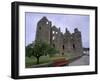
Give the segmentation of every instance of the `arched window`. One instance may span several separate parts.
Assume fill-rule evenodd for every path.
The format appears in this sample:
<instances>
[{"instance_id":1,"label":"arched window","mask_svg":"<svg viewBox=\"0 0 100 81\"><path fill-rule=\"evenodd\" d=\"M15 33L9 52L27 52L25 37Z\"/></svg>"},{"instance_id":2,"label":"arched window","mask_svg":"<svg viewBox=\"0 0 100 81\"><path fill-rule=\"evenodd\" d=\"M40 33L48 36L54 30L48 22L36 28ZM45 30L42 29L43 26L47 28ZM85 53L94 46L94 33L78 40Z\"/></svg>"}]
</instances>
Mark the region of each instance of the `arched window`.
<instances>
[{"instance_id":1,"label":"arched window","mask_svg":"<svg viewBox=\"0 0 100 81\"><path fill-rule=\"evenodd\" d=\"M75 44L73 44L73 49L75 49Z\"/></svg>"},{"instance_id":2,"label":"arched window","mask_svg":"<svg viewBox=\"0 0 100 81\"><path fill-rule=\"evenodd\" d=\"M65 49L63 44L62 47L63 51Z\"/></svg>"},{"instance_id":3,"label":"arched window","mask_svg":"<svg viewBox=\"0 0 100 81\"><path fill-rule=\"evenodd\" d=\"M52 31L53 35L55 32L56 31Z\"/></svg>"},{"instance_id":4,"label":"arched window","mask_svg":"<svg viewBox=\"0 0 100 81\"><path fill-rule=\"evenodd\" d=\"M45 23L48 24L48 21Z\"/></svg>"},{"instance_id":5,"label":"arched window","mask_svg":"<svg viewBox=\"0 0 100 81\"><path fill-rule=\"evenodd\" d=\"M55 40L55 36L53 36L52 40Z\"/></svg>"},{"instance_id":6,"label":"arched window","mask_svg":"<svg viewBox=\"0 0 100 81\"><path fill-rule=\"evenodd\" d=\"M58 32L55 33L58 34Z\"/></svg>"}]
</instances>

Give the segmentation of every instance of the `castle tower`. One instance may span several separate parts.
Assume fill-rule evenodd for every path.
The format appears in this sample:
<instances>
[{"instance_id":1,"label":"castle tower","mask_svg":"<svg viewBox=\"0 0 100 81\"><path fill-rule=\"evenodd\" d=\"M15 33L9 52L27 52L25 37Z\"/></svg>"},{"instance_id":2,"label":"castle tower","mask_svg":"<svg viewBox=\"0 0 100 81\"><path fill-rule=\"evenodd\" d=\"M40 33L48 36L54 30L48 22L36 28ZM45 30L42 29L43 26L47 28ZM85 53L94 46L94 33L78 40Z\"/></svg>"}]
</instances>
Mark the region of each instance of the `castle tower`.
<instances>
[{"instance_id":1,"label":"castle tower","mask_svg":"<svg viewBox=\"0 0 100 81\"><path fill-rule=\"evenodd\" d=\"M71 38L71 33L69 32L67 28L66 28L65 32L66 31L64 34L64 38L63 40L64 42L63 43L64 47L63 45L64 51L64 53L68 53L72 52L72 38L71 40L72 36Z\"/></svg>"},{"instance_id":2,"label":"castle tower","mask_svg":"<svg viewBox=\"0 0 100 81\"><path fill-rule=\"evenodd\" d=\"M50 35L51 27L51 23L45 16L41 19L40 20L37 25L36 38L36 40L40 40L46 42L46 43L50 43Z\"/></svg>"},{"instance_id":3,"label":"castle tower","mask_svg":"<svg viewBox=\"0 0 100 81\"><path fill-rule=\"evenodd\" d=\"M73 50L78 54L82 54L83 50L82 45L81 32L76 28L75 27L74 32L72 35L73 35Z\"/></svg>"}]
</instances>

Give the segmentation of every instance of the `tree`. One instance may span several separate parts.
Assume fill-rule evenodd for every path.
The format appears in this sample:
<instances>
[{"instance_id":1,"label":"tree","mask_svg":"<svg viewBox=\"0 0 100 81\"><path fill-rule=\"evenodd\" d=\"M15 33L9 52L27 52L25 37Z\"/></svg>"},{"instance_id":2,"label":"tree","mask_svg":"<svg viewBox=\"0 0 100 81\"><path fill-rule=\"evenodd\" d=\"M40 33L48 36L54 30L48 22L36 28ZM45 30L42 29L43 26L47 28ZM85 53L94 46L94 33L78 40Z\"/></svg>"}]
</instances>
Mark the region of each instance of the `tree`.
<instances>
[{"instance_id":1,"label":"tree","mask_svg":"<svg viewBox=\"0 0 100 81\"><path fill-rule=\"evenodd\" d=\"M31 57L32 55L33 44L29 44L29 45L25 47L26 56Z\"/></svg>"},{"instance_id":2,"label":"tree","mask_svg":"<svg viewBox=\"0 0 100 81\"><path fill-rule=\"evenodd\" d=\"M40 41L36 41L34 46L32 50L32 54L35 58L36 56L37 62L38 65L39 63L39 58L44 55L45 55L46 51L48 45L45 43Z\"/></svg>"},{"instance_id":3,"label":"tree","mask_svg":"<svg viewBox=\"0 0 100 81\"><path fill-rule=\"evenodd\" d=\"M41 56L49 54L50 56L57 53L58 51L50 45L44 42L40 41L36 41L34 45L31 45L31 44L26 47L26 56L30 56L28 57L33 56L37 59L37 64L39 64L39 60Z\"/></svg>"},{"instance_id":4,"label":"tree","mask_svg":"<svg viewBox=\"0 0 100 81\"><path fill-rule=\"evenodd\" d=\"M59 53L59 51L55 48L50 45L48 45L47 52L47 53L50 57L57 53Z\"/></svg>"}]
</instances>

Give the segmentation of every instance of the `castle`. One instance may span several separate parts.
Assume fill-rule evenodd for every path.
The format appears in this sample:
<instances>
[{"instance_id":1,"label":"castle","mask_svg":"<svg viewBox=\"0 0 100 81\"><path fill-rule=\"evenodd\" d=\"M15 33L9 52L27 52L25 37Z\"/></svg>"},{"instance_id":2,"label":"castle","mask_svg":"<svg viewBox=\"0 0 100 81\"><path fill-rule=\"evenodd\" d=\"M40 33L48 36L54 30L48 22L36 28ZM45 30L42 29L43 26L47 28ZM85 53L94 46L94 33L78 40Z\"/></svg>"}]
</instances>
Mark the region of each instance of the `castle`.
<instances>
[{"instance_id":1,"label":"castle","mask_svg":"<svg viewBox=\"0 0 100 81\"><path fill-rule=\"evenodd\" d=\"M44 16L43 18L38 21L37 26L36 36L36 40L41 40L47 43L48 43L54 47L59 50L60 54L63 55L69 53L74 53L78 55L81 55L83 51L82 44L81 32L76 28L74 29L74 33L70 33L66 27L65 31L67 31L63 34L60 29L60 28L55 27L57 26L52 26L52 22L50 21Z\"/></svg>"}]
</instances>

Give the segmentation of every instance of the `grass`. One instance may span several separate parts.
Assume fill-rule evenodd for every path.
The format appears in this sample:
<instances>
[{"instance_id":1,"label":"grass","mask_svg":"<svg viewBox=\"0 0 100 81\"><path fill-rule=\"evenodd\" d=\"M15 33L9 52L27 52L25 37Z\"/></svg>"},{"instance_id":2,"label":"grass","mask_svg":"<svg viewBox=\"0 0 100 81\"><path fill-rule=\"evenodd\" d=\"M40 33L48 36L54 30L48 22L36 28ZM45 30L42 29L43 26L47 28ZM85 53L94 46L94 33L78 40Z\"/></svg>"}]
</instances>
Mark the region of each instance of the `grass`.
<instances>
[{"instance_id":1,"label":"grass","mask_svg":"<svg viewBox=\"0 0 100 81\"><path fill-rule=\"evenodd\" d=\"M59 54L55 54L57 55L51 57L47 56L41 56L39 61L41 62L38 64L48 63L53 61L57 59L65 58L66 59L70 59L75 57L75 55L71 53L67 54L66 54L62 56L59 56ZM32 65L36 65L37 59L34 57L26 57L25 61L26 63L25 62L26 66L27 67L31 67Z\"/></svg>"},{"instance_id":2,"label":"grass","mask_svg":"<svg viewBox=\"0 0 100 81\"><path fill-rule=\"evenodd\" d=\"M27 68L28 67L29 67L33 65L36 65L37 59L34 57L26 57L25 61L26 63L25 62ZM46 63L50 62L51 61L49 57L45 56L40 57L40 58L39 62L40 60L39 64Z\"/></svg>"}]
</instances>

